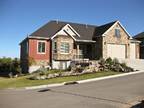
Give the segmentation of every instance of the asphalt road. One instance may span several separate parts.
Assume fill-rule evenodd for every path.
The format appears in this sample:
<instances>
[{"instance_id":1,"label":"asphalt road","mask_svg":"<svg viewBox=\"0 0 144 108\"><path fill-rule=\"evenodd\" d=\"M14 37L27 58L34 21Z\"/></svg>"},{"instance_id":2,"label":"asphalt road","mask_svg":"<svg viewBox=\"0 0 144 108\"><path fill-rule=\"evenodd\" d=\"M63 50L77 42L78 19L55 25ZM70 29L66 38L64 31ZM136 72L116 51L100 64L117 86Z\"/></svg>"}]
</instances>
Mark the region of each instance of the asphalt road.
<instances>
[{"instance_id":1,"label":"asphalt road","mask_svg":"<svg viewBox=\"0 0 144 108\"><path fill-rule=\"evenodd\" d=\"M99 81L80 84L74 85L67 85L59 87L55 87L46 89L28 90L21 89L15 90L0 90L0 108L124 108L128 107L132 103L140 99L144 99L144 73L141 73L122 77L103 80Z\"/></svg>"}]
</instances>

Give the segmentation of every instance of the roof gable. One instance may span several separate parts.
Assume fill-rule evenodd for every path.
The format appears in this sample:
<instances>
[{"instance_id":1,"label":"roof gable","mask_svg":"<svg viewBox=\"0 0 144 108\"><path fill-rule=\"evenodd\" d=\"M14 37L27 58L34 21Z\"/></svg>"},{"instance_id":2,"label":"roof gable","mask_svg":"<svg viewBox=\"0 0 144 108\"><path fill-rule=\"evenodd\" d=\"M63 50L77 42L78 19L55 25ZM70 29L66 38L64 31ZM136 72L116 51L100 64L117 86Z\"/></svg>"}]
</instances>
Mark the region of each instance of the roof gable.
<instances>
[{"instance_id":1,"label":"roof gable","mask_svg":"<svg viewBox=\"0 0 144 108\"><path fill-rule=\"evenodd\" d=\"M114 28L115 25L119 24L119 25L124 31L127 35L128 37L132 37L130 35L122 25L119 21L115 21L111 26L110 28L105 31L102 35L103 36L105 36L110 30Z\"/></svg>"},{"instance_id":2,"label":"roof gable","mask_svg":"<svg viewBox=\"0 0 144 108\"><path fill-rule=\"evenodd\" d=\"M68 24L67 24L53 36L50 38L52 39L59 35L67 35L71 36L74 40L76 40L76 36L80 36L79 37L81 36Z\"/></svg>"},{"instance_id":3,"label":"roof gable","mask_svg":"<svg viewBox=\"0 0 144 108\"><path fill-rule=\"evenodd\" d=\"M96 28L95 32L95 36L101 36L113 25L116 21L112 22L111 22L100 26Z\"/></svg>"}]
</instances>

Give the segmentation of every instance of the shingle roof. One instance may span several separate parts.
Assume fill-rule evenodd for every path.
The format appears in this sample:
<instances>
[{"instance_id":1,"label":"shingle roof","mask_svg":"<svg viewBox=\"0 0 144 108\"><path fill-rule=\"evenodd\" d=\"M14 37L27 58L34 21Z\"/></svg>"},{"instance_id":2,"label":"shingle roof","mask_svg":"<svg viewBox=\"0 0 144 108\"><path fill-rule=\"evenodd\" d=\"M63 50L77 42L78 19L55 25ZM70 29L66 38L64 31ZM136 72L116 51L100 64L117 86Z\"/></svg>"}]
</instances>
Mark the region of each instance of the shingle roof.
<instances>
[{"instance_id":1,"label":"shingle roof","mask_svg":"<svg viewBox=\"0 0 144 108\"><path fill-rule=\"evenodd\" d=\"M100 26L96 28L95 32L95 36L102 36L102 34L106 32L116 21L112 22L111 22Z\"/></svg>"},{"instance_id":2,"label":"shingle roof","mask_svg":"<svg viewBox=\"0 0 144 108\"><path fill-rule=\"evenodd\" d=\"M45 37L49 38L51 37L59 31L63 27L67 24L70 24L79 35L80 33L80 37L76 36L75 38L79 40L93 40L91 39L95 36L99 36L101 35L112 26L115 22L112 22L101 26L91 25L81 24L68 22L58 21L59 22L55 21L51 21L49 22L34 32L29 36L41 37Z\"/></svg>"},{"instance_id":3,"label":"shingle roof","mask_svg":"<svg viewBox=\"0 0 144 108\"><path fill-rule=\"evenodd\" d=\"M142 38L144 38L144 32L140 33L134 36L133 38L137 39Z\"/></svg>"}]
</instances>

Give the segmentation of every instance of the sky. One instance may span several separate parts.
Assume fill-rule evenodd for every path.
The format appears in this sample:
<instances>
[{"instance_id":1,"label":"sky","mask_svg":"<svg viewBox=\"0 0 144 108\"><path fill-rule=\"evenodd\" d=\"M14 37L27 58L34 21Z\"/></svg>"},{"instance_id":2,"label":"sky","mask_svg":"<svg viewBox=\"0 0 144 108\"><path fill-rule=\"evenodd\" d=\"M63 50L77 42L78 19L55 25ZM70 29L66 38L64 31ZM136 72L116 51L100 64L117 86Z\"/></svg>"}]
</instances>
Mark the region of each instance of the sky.
<instances>
[{"instance_id":1,"label":"sky","mask_svg":"<svg viewBox=\"0 0 144 108\"><path fill-rule=\"evenodd\" d=\"M12 57L12 58L21 56L20 55L20 50L19 43L29 34L30 34L51 20L56 20L73 22L80 23L96 25L100 25L111 22L117 20L119 20L129 33L132 36L144 31L144 1L142 0L0 0L0 57Z\"/></svg>"}]
</instances>

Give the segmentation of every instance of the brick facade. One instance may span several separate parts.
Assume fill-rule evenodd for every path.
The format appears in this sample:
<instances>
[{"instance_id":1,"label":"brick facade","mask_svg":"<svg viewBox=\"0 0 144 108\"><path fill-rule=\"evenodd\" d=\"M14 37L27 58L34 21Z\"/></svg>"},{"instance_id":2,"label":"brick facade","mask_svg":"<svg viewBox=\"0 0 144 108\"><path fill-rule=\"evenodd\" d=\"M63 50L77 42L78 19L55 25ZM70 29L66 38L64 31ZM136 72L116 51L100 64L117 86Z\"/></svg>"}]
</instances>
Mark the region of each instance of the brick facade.
<instances>
[{"instance_id":1,"label":"brick facade","mask_svg":"<svg viewBox=\"0 0 144 108\"><path fill-rule=\"evenodd\" d=\"M32 58L33 59L35 63L34 65L45 65L45 66L50 64L51 57L50 59L51 54L50 52L51 48L50 44L50 40L37 39L33 39L29 38L30 39L25 39L21 44L21 53L20 51L21 55L20 53L21 57L20 56L21 60L21 65L23 73L29 72L28 71L29 67L28 62L29 58ZM38 47L38 42L41 41L46 43L46 52L43 54L38 53L37 49Z\"/></svg>"},{"instance_id":2,"label":"brick facade","mask_svg":"<svg viewBox=\"0 0 144 108\"><path fill-rule=\"evenodd\" d=\"M48 65L50 62L50 55L51 57L50 48L50 40L46 40L34 39L29 39L29 57L34 59L35 60L37 65ZM43 54L38 53L38 42L45 42L46 46L46 52Z\"/></svg>"}]
</instances>

